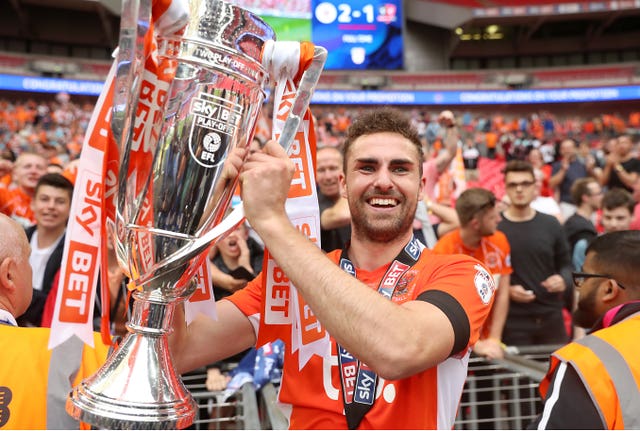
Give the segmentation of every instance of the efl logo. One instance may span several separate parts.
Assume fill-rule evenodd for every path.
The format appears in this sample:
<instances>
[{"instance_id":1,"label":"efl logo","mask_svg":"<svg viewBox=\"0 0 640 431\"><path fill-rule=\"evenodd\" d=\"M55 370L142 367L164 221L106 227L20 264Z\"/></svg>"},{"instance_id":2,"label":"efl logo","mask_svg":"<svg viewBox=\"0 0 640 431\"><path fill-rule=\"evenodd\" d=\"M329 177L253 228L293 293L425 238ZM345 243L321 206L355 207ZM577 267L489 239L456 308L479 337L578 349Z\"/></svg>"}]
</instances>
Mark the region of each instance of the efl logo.
<instances>
[{"instance_id":1,"label":"efl logo","mask_svg":"<svg viewBox=\"0 0 640 431\"><path fill-rule=\"evenodd\" d=\"M71 240L69 244L69 256L65 273L65 279L62 286L66 286L63 291L60 309L60 321L70 323L87 323L89 315L91 298L90 292L93 286L97 259L99 255L97 247L87 245Z\"/></svg>"}]
</instances>

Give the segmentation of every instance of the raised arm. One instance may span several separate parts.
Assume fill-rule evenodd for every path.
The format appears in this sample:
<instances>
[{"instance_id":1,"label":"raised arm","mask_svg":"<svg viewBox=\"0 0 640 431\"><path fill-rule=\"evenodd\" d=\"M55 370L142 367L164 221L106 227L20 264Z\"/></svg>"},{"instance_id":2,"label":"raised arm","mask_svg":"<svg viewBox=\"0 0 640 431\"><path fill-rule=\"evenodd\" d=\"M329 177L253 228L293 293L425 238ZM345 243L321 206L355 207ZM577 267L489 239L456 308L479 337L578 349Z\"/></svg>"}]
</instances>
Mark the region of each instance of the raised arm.
<instances>
[{"instance_id":1,"label":"raised arm","mask_svg":"<svg viewBox=\"0 0 640 431\"><path fill-rule=\"evenodd\" d=\"M364 362L385 379L396 379L405 377L434 366L445 359L452 353L455 337L453 325L442 309L424 301L412 301L399 305L385 298L338 267L292 225L284 212L284 204L294 167L284 152L274 141L265 145L265 153L252 154L245 165L241 178L247 219L264 240L271 254L301 294L325 329L347 350Z\"/></svg>"}]
</instances>

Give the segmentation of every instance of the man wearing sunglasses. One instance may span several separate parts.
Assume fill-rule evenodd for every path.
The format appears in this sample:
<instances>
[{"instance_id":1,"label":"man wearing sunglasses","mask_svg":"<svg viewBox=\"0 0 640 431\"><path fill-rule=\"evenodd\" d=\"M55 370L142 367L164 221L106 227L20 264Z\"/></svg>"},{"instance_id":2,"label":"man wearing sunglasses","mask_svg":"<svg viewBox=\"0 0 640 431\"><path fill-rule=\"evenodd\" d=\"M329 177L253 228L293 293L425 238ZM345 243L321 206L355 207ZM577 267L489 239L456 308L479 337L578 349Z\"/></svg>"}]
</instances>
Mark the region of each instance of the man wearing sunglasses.
<instances>
[{"instance_id":1,"label":"man wearing sunglasses","mask_svg":"<svg viewBox=\"0 0 640 431\"><path fill-rule=\"evenodd\" d=\"M578 291L578 303L574 315L575 323L586 328L592 327L589 335L563 347L552 354L550 369L540 386L540 391L545 402L543 412L531 425L531 429L640 429L640 344L637 340L640 325L640 231L619 231L605 234L594 239L588 248L582 272L573 272L573 281Z\"/></svg>"}]
</instances>

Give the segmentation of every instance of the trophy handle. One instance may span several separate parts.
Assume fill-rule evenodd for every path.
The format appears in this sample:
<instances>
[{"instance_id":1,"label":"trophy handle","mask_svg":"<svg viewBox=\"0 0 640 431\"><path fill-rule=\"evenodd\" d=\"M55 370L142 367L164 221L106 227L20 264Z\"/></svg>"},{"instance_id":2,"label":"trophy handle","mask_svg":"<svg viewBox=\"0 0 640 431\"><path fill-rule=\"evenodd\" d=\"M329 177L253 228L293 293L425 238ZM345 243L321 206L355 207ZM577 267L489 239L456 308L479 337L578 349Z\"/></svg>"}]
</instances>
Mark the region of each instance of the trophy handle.
<instances>
[{"instance_id":1,"label":"trophy handle","mask_svg":"<svg viewBox=\"0 0 640 431\"><path fill-rule=\"evenodd\" d=\"M327 58L327 50L323 47L315 45L313 58L309 68L305 70L302 76L298 90L290 112L286 120L278 143L288 152L303 117L310 103L313 92L317 84Z\"/></svg>"}]
</instances>

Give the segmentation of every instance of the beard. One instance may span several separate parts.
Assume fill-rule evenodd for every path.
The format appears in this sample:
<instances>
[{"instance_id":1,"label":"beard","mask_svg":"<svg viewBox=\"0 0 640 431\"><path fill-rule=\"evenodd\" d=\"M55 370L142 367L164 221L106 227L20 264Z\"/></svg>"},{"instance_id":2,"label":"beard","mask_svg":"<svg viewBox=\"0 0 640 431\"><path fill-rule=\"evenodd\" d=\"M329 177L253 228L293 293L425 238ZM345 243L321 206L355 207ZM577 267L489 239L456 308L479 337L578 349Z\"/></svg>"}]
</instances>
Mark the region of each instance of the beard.
<instances>
[{"instance_id":1,"label":"beard","mask_svg":"<svg viewBox=\"0 0 640 431\"><path fill-rule=\"evenodd\" d=\"M583 328L588 329L594 326L594 325L600 317L596 311L596 297L597 289L593 288L584 298L579 297L579 299L575 310L573 313L574 324Z\"/></svg>"},{"instance_id":2,"label":"beard","mask_svg":"<svg viewBox=\"0 0 640 431\"><path fill-rule=\"evenodd\" d=\"M407 207L407 200L399 199L399 211L394 214L377 214L373 217L369 215L366 209L368 197L364 196L349 207L352 215L352 227L354 234L357 238L374 242L390 242L405 235L411 229L417 205L417 200L411 207ZM392 194L388 196L398 198Z\"/></svg>"}]
</instances>

